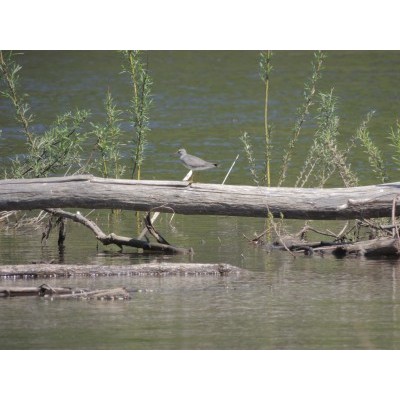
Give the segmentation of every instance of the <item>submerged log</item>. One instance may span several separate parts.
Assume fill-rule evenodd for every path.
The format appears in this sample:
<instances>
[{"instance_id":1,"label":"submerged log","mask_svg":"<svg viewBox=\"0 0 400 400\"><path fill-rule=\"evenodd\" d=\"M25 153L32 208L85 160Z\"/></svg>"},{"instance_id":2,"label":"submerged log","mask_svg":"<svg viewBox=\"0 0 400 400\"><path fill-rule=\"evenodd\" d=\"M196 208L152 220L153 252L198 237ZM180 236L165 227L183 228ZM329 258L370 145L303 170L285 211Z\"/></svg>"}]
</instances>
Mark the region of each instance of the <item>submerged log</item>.
<instances>
[{"instance_id":1,"label":"submerged log","mask_svg":"<svg viewBox=\"0 0 400 400\"><path fill-rule=\"evenodd\" d=\"M283 249L287 248L293 252L303 253L308 255L315 254L324 255L331 254L337 257L355 256L376 257L400 257L400 244L398 238L385 238L383 237L374 239L350 243L315 242L297 241L299 242L289 241L284 243L285 245L277 246L278 248Z\"/></svg>"},{"instance_id":2,"label":"submerged log","mask_svg":"<svg viewBox=\"0 0 400 400\"><path fill-rule=\"evenodd\" d=\"M97 290L91 290L84 288L55 287L52 287L46 284L43 284L37 287L0 287L0 297L34 296L58 298L68 299L71 298L96 299L100 300L131 299L128 290L124 288L103 289Z\"/></svg>"},{"instance_id":3,"label":"submerged log","mask_svg":"<svg viewBox=\"0 0 400 400\"><path fill-rule=\"evenodd\" d=\"M128 276L143 275L154 276L177 275L214 275L219 276L241 274L247 274L250 272L228 264L173 263L156 263L152 264L124 265L119 266L117 265L104 266L98 265L78 265L56 264L5 265L0 266L0 278L45 278L83 276Z\"/></svg>"},{"instance_id":4,"label":"submerged log","mask_svg":"<svg viewBox=\"0 0 400 400\"><path fill-rule=\"evenodd\" d=\"M339 244L332 246L315 248L313 252L324 254L331 253L338 257L343 257L352 255L370 257L372 258L385 256L398 257L400 256L400 250L398 238L378 238L370 240L357 242L353 244Z\"/></svg>"},{"instance_id":5,"label":"submerged log","mask_svg":"<svg viewBox=\"0 0 400 400\"><path fill-rule=\"evenodd\" d=\"M359 187L319 189L315 188L272 188L249 186L192 183L181 181L144 181L96 178L90 175L55 178L44 178L0 181L0 211L56 208L121 209L147 211L157 208L158 211L184 214L223 215L257 217L266 217L270 211L275 217L283 216L289 219L345 219L391 217L393 199L400 195L400 182ZM396 204L395 213L400 214L400 204Z\"/></svg>"}]
</instances>

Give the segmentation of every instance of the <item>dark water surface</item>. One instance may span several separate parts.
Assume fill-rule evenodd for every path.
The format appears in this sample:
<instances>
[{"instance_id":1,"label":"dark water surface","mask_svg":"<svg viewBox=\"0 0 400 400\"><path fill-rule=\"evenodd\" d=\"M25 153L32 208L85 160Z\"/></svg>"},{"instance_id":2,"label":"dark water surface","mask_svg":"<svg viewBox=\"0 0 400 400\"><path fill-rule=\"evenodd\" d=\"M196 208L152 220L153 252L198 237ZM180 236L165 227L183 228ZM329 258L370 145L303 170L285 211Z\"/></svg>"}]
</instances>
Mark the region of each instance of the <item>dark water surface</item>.
<instances>
[{"instance_id":1,"label":"dark water surface","mask_svg":"<svg viewBox=\"0 0 400 400\"><path fill-rule=\"evenodd\" d=\"M250 237L264 229L264 221L253 218L194 216L163 215L155 225L175 246L193 247L195 254L192 259L181 256L166 257L142 255L129 248L120 253L117 248L100 246L85 228L68 223L66 248L63 256L58 254L55 234L44 247L40 245L41 230L3 230L0 234L0 264L14 264L47 261L84 264L131 264L156 261L226 262L251 271L249 275L225 277L133 277L51 279L38 281L2 280L1 285L38 285L45 282L51 285L101 288L121 286L139 290L130 301L66 301L26 298L0 299L0 349L400 349L399 310L400 264L397 260L338 259L331 257L294 257L284 252L272 252L249 245L243 235ZM258 162L262 166L263 88L258 75L258 52L149 52L149 68L154 81L154 103L151 118L151 130L142 179L182 179L186 171L171 154L181 147L204 158L221 163L221 169L199 173L201 182L221 183L236 154L240 157L227 183L236 184L252 184L239 136L245 131L251 133ZM23 67L21 81L35 115L34 129L41 133L54 119L55 115L80 107L91 109L94 120L101 121L104 116L103 101L108 88L122 108L129 102L129 89L126 76L120 74L121 56L114 52L29 52L18 58ZM396 168L390 169L391 150L387 136L399 116L400 94L400 52L329 52L321 88L328 91L332 86L339 99L341 142L344 146L369 111L377 110L369 128L388 161L388 172L392 181L398 180ZM273 185L276 181L282 152L294 123L296 110L301 104L304 80L310 75L311 52L276 52L271 80L270 118L273 125ZM7 100L0 98L0 157L3 167L9 165L11 156L24 152L24 141ZM136 236L134 213L125 212L119 217L109 217L106 211L92 214L104 231L129 236ZM306 122L287 185L293 184L311 140L306 134L312 132L316 121ZM360 178L360 184L376 183L360 148L350 156ZM316 226L339 232L344 223L312 222ZM287 221L287 229L298 231L303 222ZM125 162L129 165L129 144L124 149ZM336 185L341 183L335 178L328 185Z\"/></svg>"}]
</instances>

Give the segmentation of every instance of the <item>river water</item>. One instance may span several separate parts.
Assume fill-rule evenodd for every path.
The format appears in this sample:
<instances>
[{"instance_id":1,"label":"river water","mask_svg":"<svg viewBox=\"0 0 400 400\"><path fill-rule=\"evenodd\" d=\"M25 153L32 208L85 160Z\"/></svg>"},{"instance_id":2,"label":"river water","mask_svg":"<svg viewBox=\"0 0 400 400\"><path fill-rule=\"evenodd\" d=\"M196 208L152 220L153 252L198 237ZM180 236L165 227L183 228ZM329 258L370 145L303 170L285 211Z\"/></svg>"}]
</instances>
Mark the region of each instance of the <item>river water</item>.
<instances>
[{"instance_id":1,"label":"river water","mask_svg":"<svg viewBox=\"0 0 400 400\"><path fill-rule=\"evenodd\" d=\"M0 233L0 263L4 265L45 261L85 264L131 264L155 261L229 263L251 272L240 276L216 277L130 277L51 279L37 281L3 280L1 285L38 285L45 282L51 285L102 288L121 286L137 290L130 301L63 301L38 298L13 298L1 300L0 349L400 349L400 280L400 264L398 260L337 259L332 257L300 256L293 258L290 254L253 246L245 239L263 231L265 223L262 219L210 216L162 215L155 225L170 242L177 246L193 247L194 257L178 256L163 257L140 254L133 250L102 246L82 227L68 223L66 248L62 256L58 252L55 234L44 245L40 244L41 230L4 228ZM218 51L206 52L148 52L149 71L154 81L151 126L142 179L182 179L187 172L172 154L181 147L208 160L221 163L220 169L199 173L196 178L202 182L220 183L236 156L241 155L227 182L231 184L253 184L239 137L247 130L251 135L260 172L262 163L263 103L264 90L258 74L258 53L249 51ZM26 93L36 119L32 127L39 133L47 128L57 115L78 108L91 109L93 122L104 119L103 101L109 88L121 109L129 103L129 86L125 75L120 74L121 56L118 52L54 52L26 52L17 59L23 67L20 83ZM392 151L387 135L399 116L400 90L400 52L329 52L319 89L328 91L333 87L339 102L341 145L345 145L370 110L376 111L370 126L371 133L383 152L391 181L397 181L397 170L391 163ZM274 53L270 87L270 120L273 126L272 184L276 183L283 149L289 140L297 109L301 104L304 81L310 76L312 52L278 52ZM0 98L0 155L3 168L9 166L11 157L24 152L24 141L7 100ZM128 236L138 235L134 213L126 212L116 216L103 211L89 215L106 231ZM311 118L305 125L286 184L293 185L310 143L315 121ZM352 164L357 171L361 184L376 183L362 149L358 148L351 155ZM313 226L339 231L345 222L314 222ZM302 221L286 221L285 228L293 233L301 228ZM124 162L129 165L129 144L124 149ZM327 185L339 185L341 181L334 177ZM128 131L123 138L129 140Z\"/></svg>"}]
</instances>

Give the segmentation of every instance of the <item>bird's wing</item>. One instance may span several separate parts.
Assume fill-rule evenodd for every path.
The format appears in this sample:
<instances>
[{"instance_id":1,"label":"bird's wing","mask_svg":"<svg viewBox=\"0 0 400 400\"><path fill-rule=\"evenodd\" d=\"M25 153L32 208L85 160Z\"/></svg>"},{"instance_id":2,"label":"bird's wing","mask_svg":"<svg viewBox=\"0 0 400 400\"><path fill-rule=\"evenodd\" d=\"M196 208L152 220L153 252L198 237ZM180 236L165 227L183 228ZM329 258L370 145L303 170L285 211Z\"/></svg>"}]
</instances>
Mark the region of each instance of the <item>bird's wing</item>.
<instances>
[{"instance_id":1,"label":"bird's wing","mask_svg":"<svg viewBox=\"0 0 400 400\"><path fill-rule=\"evenodd\" d=\"M198 157L194 156L190 156L190 157L188 160L185 155L185 157L183 157L183 161L188 162L190 165L191 166L195 168L204 166L206 164L212 164Z\"/></svg>"}]
</instances>

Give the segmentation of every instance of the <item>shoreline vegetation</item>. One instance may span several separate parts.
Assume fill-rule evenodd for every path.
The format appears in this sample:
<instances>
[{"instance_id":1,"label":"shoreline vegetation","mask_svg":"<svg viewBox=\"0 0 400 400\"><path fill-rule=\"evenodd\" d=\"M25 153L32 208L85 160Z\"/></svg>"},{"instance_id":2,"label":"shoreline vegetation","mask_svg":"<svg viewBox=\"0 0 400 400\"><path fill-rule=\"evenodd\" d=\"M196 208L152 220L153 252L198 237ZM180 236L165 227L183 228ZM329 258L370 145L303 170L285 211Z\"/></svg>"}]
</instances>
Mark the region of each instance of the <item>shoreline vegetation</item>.
<instances>
[{"instance_id":1,"label":"shoreline vegetation","mask_svg":"<svg viewBox=\"0 0 400 400\"><path fill-rule=\"evenodd\" d=\"M0 51L1 96L11 102L15 112L15 119L25 136L26 151L24 156L13 155L11 167L5 170L4 179L24 179L81 174L94 174L104 178L142 180L141 168L145 159L145 152L150 130L150 111L153 106L151 89L153 81L149 74L146 52L136 51L121 51L123 76L127 77L131 90L130 109L120 110L110 90L104 96L105 119L103 123L92 123L90 111L85 109L66 112L55 117L53 124L40 134L30 129L35 117L20 86L21 66L17 64L14 51ZM311 74L304 84L303 101L296 111L293 127L285 149L274 148L274 129L270 116L270 101L273 96L273 52L264 50L260 54L259 71L265 95L263 136L264 144L263 176L258 175L258 162L254 157L252 135L246 131L240 136L254 187L281 188L286 181L298 143L303 134L304 122L312 119L316 125L309 150L305 155L302 168L296 167L297 176L294 188L324 188L333 177L338 177L346 188L356 188L359 184L359 178L351 163L351 150L360 145L378 183L389 183L387 163L369 131L369 124L375 112L369 111L352 136L346 139L346 147L340 146L340 118L338 114L338 101L333 88L322 93L319 88L328 53L320 51L315 52L311 64ZM345 226L333 240L338 246L362 241L367 237L371 239L390 238L400 241L397 214L397 194L393 198L391 217L357 221L349 228ZM285 250L292 251L288 245L291 240L300 240L306 243L308 230L304 229L300 236L286 233L285 222L291 215L273 212L267 207L265 214L265 230L248 241L258 245L281 244ZM64 221L70 218L64 210L54 211L42 206L42 211L33 223L43 226L44 238L48 237L55 226L59 227L59 247L63 248L65 240ZM132 147L131 166L127 168L121 164L121 146L127 144L121 142L123 122L128 122L133 134L128 144ZM393 153L391 160L395 167L400 167L400 124L398 120L387 134ZM23 226L17 210L3 210L0 214L0 222L6 226ZM271 170L271 156L279 150L282 160L279 172ZM156 240L158 244L170 246L152 226L144 222L148 231ZM92 143L88 158L84 156L88 143ZM110 208L110 213L117 213L119 208ZM282 241L282 237L293 238L288 241ZM149 220L149 213L143 220ZM135 214L138 222L140 214ZM103 236L96 232L98 238ZM305 227L309 226L306 220Z\"/></svg>"}]
</instances>

